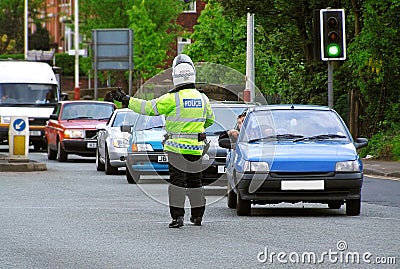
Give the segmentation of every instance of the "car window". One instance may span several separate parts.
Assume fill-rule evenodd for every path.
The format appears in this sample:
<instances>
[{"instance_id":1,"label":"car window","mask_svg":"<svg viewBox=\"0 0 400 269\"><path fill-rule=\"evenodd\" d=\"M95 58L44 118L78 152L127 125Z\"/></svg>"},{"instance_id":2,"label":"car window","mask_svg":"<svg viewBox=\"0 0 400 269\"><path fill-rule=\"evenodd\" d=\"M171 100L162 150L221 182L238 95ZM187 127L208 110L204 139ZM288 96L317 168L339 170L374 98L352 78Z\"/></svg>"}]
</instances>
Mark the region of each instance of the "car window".
<instances>
[{"instance_id":1,"label":"car window","mask_svg":"<svg viewBox=\"0 0 400 269\"><path fill-rule=\"evenodd\" d=\"M324 139L347 140L349 139L349 135L344 125L337 115L333 111L313 110L275 110L273 111L255 111L254 113L250 113L244 123L245 132L239 137L239 141L253 141L262 138L267 138L272 136L273 138L297 140L300 139Z\"/></svg>"},{"instance_id":2,"label":"car window","mask_svg":"<svg viewBox=\"0 0 400 269\"><path fill-rule=\"evenodd\" d=\"M215 135L220 133L226 130L231 129L234 127L237 121L237 116L241 114L243 111L247 109L247 107L246 106L240 107L232 107L227 106L227 107L212 107L215 117L214 123L206 129L206 133L210 135Z\"/></svg>"}]
</instances>

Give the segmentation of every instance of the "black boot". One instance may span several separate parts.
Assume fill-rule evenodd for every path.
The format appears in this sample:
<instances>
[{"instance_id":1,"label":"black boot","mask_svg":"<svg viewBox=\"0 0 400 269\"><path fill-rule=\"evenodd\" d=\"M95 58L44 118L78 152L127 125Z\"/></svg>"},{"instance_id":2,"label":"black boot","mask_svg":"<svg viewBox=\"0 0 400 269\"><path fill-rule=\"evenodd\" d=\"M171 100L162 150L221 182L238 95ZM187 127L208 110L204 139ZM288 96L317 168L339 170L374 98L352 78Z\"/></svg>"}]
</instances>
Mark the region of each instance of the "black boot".
<instances>
[{"instance_id":1,"label":"black boot","mask_svg":"<svg viewBox=\"0 0 400 269\"><path fill-rule=\"evenodd\" d=\"M183 226L184 226L184 220L183 216L180 216L171 220L173 221L169 224L169 228L179 228Z\"/></svg>"},{"instance_id":2,"label":"black boot","mask_svg":"<svg viewBox=\"0 0 400 269\"><path fill-rule=\"evenodd\" d=\"M190 221L195 225L197 226L201 226L202 218L203 217L190 217Z\"/></svg>"}]
</instances>

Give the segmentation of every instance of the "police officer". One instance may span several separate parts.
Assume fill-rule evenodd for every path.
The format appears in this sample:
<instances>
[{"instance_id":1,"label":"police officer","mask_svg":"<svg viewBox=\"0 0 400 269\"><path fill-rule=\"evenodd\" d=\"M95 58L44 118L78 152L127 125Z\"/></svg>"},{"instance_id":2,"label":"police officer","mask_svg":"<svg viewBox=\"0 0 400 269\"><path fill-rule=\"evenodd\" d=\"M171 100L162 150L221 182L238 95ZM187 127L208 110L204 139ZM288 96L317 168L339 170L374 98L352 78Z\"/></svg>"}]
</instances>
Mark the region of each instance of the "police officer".
<instances>
[{"instance_id":1,"label":"police officer","mask_svg":"<svg viewBox=\"0 0 400 269\"><path fill-rule=\"evenodd\" d=\"M184 216L185 212L184 207L186 194L188 196L191 207L191 214L190 221L200 227L205 209L205 201L204 190L201 183L201 170L202 166L201 159L205 144L205 128L213 124L214 120L214 114L211 108L208 97L202 92L195 88L196 73L194 65L190 57L184 54L181 54L174 58L172 69L172 75L174 88L167 93L155 99L148 101L128 96L120 89L112 91L114 99L121 102L125 106L139 113L152 116L157 115L165 115L166 119L165 127L167 132L164 148L168 155L170 179L168 190L170 213L172 221L169 225L170 228L178 228L184 225Z\"/></svg>"}]
</instances>

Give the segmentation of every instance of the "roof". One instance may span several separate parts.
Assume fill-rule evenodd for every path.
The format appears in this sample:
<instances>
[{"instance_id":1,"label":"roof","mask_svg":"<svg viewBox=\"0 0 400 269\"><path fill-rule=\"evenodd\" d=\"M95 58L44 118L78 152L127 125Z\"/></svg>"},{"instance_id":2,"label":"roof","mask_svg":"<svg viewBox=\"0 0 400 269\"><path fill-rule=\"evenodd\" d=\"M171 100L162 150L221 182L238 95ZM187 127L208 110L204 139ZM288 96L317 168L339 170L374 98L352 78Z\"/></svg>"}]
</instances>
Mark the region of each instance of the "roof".
<instances>
[{"instance_id":1,"label":"roof","mask_svg":"<svg viewBox=\"0 0 400 269\"><path fill-rule=\"evenodd\" d=\"M0 83L30 83L53 84L57 85L58 83L54 73L50 65L46 63L40 62L21 61L11 60L7 60L5 61L0 61Z\"/></svg>"},{"instance_id":2,"label":"roof","mask_svg":"<svg viewBox=\"0 0 400 269\"><path fill-rule=\"evenodd\" d=\"M275 104L273 105L264 105L254 106L252 110L255 111L275 110L286 110L290 109L297 110L326 110L324 111L330 110L334 110L326 106L314 105L294 104Z\"/></svg>"}]
</instances>

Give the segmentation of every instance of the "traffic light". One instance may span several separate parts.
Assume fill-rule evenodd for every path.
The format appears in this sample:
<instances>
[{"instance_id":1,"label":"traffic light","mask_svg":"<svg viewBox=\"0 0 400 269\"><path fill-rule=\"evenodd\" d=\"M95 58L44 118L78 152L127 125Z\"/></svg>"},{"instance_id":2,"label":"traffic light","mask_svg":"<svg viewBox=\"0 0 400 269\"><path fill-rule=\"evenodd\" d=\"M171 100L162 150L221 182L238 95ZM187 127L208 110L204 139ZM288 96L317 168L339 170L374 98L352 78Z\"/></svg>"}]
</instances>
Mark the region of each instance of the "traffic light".
<instances>
[{"instance_id":1,"label":"traffic light","mask_svg":"<svg viewBox=\"0 0 400 269\"><path fill-rule=\"evenodd\" d=\"M322 61L339 60L346 60L346 51L345 28L345 17L343 9L320 9L320 25L321 57Z\"/></svg>"}]
</instances>

